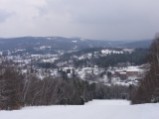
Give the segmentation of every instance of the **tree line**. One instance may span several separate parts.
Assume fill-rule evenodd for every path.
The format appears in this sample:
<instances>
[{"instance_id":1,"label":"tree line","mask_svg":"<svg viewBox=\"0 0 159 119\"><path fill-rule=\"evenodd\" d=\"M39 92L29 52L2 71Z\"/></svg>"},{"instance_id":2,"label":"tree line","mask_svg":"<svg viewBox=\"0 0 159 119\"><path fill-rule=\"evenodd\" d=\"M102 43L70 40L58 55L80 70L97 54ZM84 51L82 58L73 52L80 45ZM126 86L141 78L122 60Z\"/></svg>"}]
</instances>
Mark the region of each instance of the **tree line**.
<instances>
[{"instance_id":1,"label":"tree line","mask_svg":"<svg viewBox=\"0 0 159 119\"><path fill-rule=\"evenodd\" d=\"M110 54L106 56L104 56L100 55L100 51L98 57L93 56L91 59L84 59L80 60L76 59L73 60L73 63L75 67L87 66L91 66L96 65L100 67L104 67L105 68L111 66L116 66L121 63L125 63L125 64L129 62L130 64L137 65L141 65L148 62L147 57L148 53L149 53L148 49L138 48L140 49L135 49L132 53L116 54Z\"/></svg>"},{"instance_id":2,"label":"tree line","mask_svg":"<svg viewBox=\"0 0 159 119\"><path fill-rule=\"evenodd\" d=\"M26 74L22 74L22 72L14 63L10 61L2 60L0 64L0 109L7 110L18 109L24 106L28 106L47 105L63 104L74 105L79 105L84 104L84 103L93 99L101 99L124 98L128 98L128 87L120 86L107 86L103 84L97 83L89 83L86 81L81 80L77 78L67 79L63 78L45 77L45 79L41 80L31 71L29 69Z\"/></svg>"},{"instance_id":3,"label":"tree line","mask_svg":"<svg viewBox=\"0 0 159 119\"><path fill-rule=\"evenodd\" d=\"M141 81L138 87L134 89L132 98L132 102L133 104L146 103L152 103L159 102L159 37L156 37L151 45L150 49L149 50L149 55L147 57L148 60L150 65L149 69L146 74L145 78Z\"/></svg>"}]
</instances>

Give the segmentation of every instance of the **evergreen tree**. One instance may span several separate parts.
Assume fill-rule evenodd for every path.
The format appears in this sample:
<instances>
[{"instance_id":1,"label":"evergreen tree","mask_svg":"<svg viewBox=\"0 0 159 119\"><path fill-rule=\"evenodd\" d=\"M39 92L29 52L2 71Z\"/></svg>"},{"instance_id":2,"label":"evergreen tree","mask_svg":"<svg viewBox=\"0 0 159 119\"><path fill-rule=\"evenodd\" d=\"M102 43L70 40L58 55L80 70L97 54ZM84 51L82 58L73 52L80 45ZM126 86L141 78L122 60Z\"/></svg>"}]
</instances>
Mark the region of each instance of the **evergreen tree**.
<instances>
[{"instance_id":1,"label":"evergreen tree","mask_svg":"<svg viewBox=\"0 0 159 119\"><path fill-rule=\"evenodd\" d=\"M0 78L0 84L1 82L0 89L0 107L1 109L5 109L9 110L16 109L20 108L22 104L21 102L22 96L21 98L22 94L21 93L23 85L23 79L19 72L13 67L12 67L8 65L3 65L0 70L1 70L0 73L1 71Z\"/></svg>"},{"instance_id":2,"label":"evergreen tree","mask_svg":"<svg viewBox=\"0 0 159 119\"><path fill-rule=\"evenodd\" d=\"M156 38L153 42L150 48L150 53L148 57L149 59L150 68L148 72L147 72L145 77L144 80L142 80L132 99L132 103L146 103L159 101L157 98L159 93L158 91L159 87L159 38Z\"/></svg>"}]
</instances>

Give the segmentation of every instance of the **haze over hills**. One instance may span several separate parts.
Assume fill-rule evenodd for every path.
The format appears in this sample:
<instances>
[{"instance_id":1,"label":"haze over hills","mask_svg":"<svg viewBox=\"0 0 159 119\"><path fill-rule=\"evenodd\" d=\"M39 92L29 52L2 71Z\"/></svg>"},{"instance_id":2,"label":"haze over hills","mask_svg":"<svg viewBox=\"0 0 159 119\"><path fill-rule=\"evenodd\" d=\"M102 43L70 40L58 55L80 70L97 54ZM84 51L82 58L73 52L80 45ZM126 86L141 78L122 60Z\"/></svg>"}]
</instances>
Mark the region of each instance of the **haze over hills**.
<instances>
[{"instance_id":1,"label":"haze over hills","mask_svg":"<svg viewBox=\"0 0 159 119\"><path fill-rule=\"evenodd\" d=\"M134 41L124 44L123 47L126 46L124 47L133 48L149 48L152 42L152 40L142 40L138 41Z\"/></svg>"},{"instance_id":2,"label":"haze over hills","mask_svg":"<svg viewBox=\"0 0 159 119\"><path fill-rule=\"evenodd\" d=\"M147 48L150 46L151 42L151 40L133 41L115 41L97 40L89 40L85 39L85 40L78 38L73 38L55 37L19 37L17 38L0 38L0 50L14 49L19 48L29 48L41 46L49 46L53 48L55 50L79 50L88 48L103 47L124 48Z\"/></svg>"}]
</instances>

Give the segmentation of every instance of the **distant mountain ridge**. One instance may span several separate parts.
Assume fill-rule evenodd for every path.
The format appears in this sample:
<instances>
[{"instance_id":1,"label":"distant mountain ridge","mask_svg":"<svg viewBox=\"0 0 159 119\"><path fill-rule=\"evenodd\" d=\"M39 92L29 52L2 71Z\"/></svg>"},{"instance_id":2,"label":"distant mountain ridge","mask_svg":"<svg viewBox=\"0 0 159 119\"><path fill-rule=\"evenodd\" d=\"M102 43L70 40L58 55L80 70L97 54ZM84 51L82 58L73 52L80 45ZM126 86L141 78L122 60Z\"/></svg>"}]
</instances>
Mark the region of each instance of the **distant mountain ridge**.
<instances>
[{"instance_id":1,"label":"distant mountain ridge","mask_svg":"<svg viewBox=\"0 0 159 119\"><path fill-rule=\"evenodd\" d=\"M126 47L131 48L149 48L152 42L152 40L142 40L140 41L136 41L124 44L122 44Z\"/></svg>"},{"instance_id":2,"label":"distant mountain ridge","mask_svg":"<svg viewBox=\"0 0 159 119\"><path fill-rule=\"evenodd\" d=\"M19 48L28 48L42 46L50 46L54 49L61 50L79 50L87 48L105 47L120 48L148 48L150 45L152 41L151 40L133 41L115 41L97 40L83 40L79 38L74 38L56 37L19 37L17 38L0 38L0 50L14 49Z\"/></svg>"}]
</instances>

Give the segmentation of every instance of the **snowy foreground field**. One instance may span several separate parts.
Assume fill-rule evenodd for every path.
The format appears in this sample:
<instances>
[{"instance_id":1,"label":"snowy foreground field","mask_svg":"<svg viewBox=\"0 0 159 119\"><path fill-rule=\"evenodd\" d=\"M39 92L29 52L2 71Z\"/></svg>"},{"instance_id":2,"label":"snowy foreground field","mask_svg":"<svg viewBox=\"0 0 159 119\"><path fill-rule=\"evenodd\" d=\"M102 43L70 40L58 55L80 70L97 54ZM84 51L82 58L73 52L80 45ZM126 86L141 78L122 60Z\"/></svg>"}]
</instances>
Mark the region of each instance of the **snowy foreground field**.
<instances>
[{"instance_id":1,"label":"snowy foreground field","mask_svg":"<svg viewBox=\"0 0 159 119\"><path fill-rule=\"evenodd\" d=\"M27 107L17 111L0 111L0 119L159 119L159 104L152 104L134 105L130 105L128 101L118 100L95 100L85 104L84 106L49 106L31 107Z\"/></svg>"}]
</instances>

